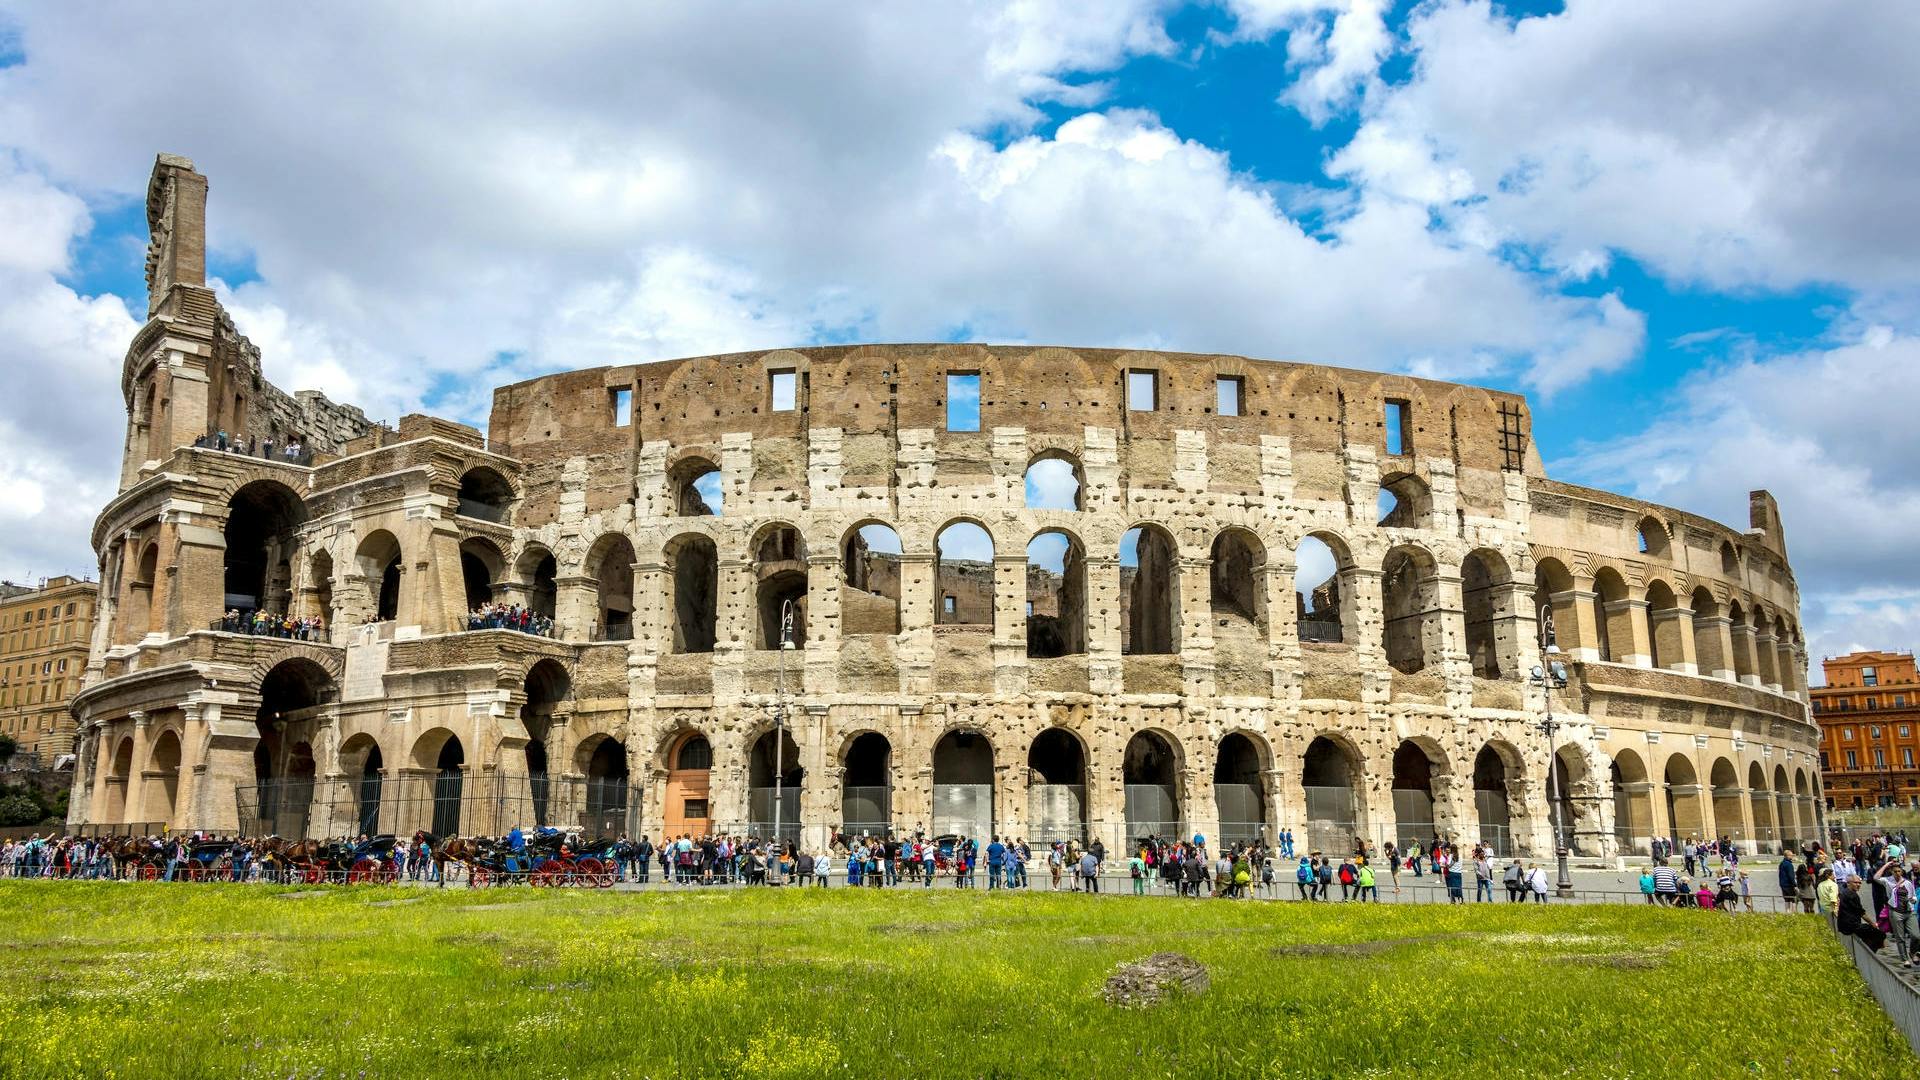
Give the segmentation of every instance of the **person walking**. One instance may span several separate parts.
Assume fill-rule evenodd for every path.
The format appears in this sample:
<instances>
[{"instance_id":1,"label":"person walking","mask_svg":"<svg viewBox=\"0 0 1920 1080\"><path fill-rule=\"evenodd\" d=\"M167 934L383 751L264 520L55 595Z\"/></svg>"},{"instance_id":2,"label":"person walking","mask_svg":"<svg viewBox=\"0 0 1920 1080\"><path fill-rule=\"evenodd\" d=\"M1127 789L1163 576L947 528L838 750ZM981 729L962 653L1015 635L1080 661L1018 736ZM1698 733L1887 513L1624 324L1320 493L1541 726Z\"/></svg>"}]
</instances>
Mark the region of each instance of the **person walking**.
<instances>
[{"instance_id":1,"label":"person walking","mask_svg":"<svg viewBox=\"0 0 1920 1080\"><path fill-rule=\"evenodd\" d=\"M1534 901L1543 904L1547 901L1548 880L1545 871L1535 863L1529 869L1527 881Z\"/></svg>"},{"instance_id":2,"label":"person walking","mask_svg":"<svg viewBox=\"0 0 1920 1080\"><path fill-rule=\"evenodd\" d=\"M1476 856L1473 864L1476 884L1475 902L1489 902L1493 901L1492 884L1492 865L1482 849Z\"/></svg>"},{"instance_id":3,"label":"person walking","mask_svg":"<svg viewBox=\"0 0 1920 1080\"><path fill-rule=\"evenodd\" d=\"M1079 865L1081 875L1086 883L1086 891L1090 894L1096 894L1099 890L1099 860L1091 848L1082 854Z\"/></svg>"}]
</instances>

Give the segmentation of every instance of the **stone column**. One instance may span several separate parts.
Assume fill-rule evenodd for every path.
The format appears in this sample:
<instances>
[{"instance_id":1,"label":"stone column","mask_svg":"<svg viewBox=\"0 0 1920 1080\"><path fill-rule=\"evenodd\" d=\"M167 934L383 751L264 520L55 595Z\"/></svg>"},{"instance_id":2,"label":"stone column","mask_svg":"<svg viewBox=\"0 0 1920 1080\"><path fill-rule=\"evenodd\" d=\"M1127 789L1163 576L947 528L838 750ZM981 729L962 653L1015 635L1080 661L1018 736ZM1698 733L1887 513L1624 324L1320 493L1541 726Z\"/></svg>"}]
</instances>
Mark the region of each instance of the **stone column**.
<instances>
[{"instance_id":1,"label":"stone column","mask_svg":"<svg viewBox=\"0 0 1920 1080\"><path fill-rule=\"evenodd\" d=\"M1729 654L1733 659L1730 665L1735 672L1739 681L1746 685L1757 687L1762 686L1754 660L1755 636L1752 624L1743 622L1738 624L1730 624L1731 648ZM1746 674L1738 674L1743 668Z\"/></svg>"},{"instance_id":2,"label":"stone column","mask_svg":"<svg viewBox=\"0 0 1920 1080\"><path fill-rule=\"evenodd\" d=\"M1661 668L1688 674L1698 674L1698 658L1691 613L1684 608L1673 607L1648 611L1652 639L1656 644Z\"/></svg>"},{"instance_id":3,"label":"stone column","mask_svg":"<svg viewBox=\"0 0 1920 1080\"><path fill-rule=\"evenodd\" d=\"M1117 554L1096 556L1090 553L1085 556L1088 668L1090 692L1094 694L1119 694L1122 690L1123 678L1119 576L1120 566Z\"/></svg>"},{"instance_id":4,"label":"stone column","mask_svg":"<svg viewBox=\"0 0 1920 1080\"><path fill-rule=\"evenodd\" d=\"M1424 619L1422 627L1423 653L1437 668L1445 680L1448 706L1457 712L1472 707L1472 661L1466 649L1466 621L1463 582L1457 569L1441 569L1430 584L1433 591L1431 617Z\"/></svg>"},{"instance_id":5,"label":"stone column","mask_svg":"<svg viewBox=\"0 0 1920 1080\"><path fill-rule=\"evenodd\" d=\"M1646 668L1653 667L1649 636L1648 605L1643 591L1635 590L1635 594L1623 600L1607 602L1604 606L1610 629L1609 638L1613 650L1615 662ZM1615 628L1626 630L1626 641L1612 640L1618 636L1610 631Z\"/></svg>"},{"instance_id":6,"label":"stone column","mask_svg":"<svg viewBox=\"0 0 1920 1080\"><path fill-rule=\"evenodd\" d=\"M100 720L90 721L89 727L96 744L95 764L92 778L91 795L85 810L85 820L89 823L99 823L103 821L107 805L107 787L112 769L112 760L117 741L113 736L112 728L107 722Z\"/></svg>"},{"instance_id":7,"label":"stone column","mask_svg":"<svg viewBox=\"0 0 1920 1080\"><path fill-rule=\"evenodd\" d=\"M1177 557L1177 596L1179 607L1176 617L1176 649L1180 659L1184 692L1189 698L1210 699L1216 694L1216 665L1211 608L1211 558Z\"/></svg>"},{"instance_id":8,"label":"stone column","mask_svg":"<svg viewBox=\"0 0 1920 1080\"><path fill-rule=\"evenodd\" d=\"M1717 614L1711 616L1695 617L1694 633L1696 653L1702 666L1700 674L1731 681L1735 678L1731 620L1726 615Z\"/></svg>"},{"instance_id":9,"label":"stone column","mask_svg":"<svg viewBox=\"0 0 1920 1080\"><path fill-rule=\"evenodd\" d=\"M804 694L829 696L837 692L838 657L842 640L841 586L842 562L838 548L829 548L825 554L810 555L807 560L806 643L801 652L804 662Z\"/></svg>"},{"instance_id":10,"label":"stone column","mask_svg":"<svg viewBox=\"0 0 1920 1080\"><path fill-rule=\"evenodd\" d=\"M1597 596L1587 578L1588 588L1577 587L1550 595L1550 606L1555 625L1556 641L1563 653L1576 662L1595 662L1600 660L1599 629L1592 617Z\"/></svg>"},{"instance_id":11,"label":"stone column","mask_svg":"<svg viewBox=\"0 0 1920 1080\"><path fill-rule=\"evenodd\" d=\"M903 551L899 558L901 595L899 601L900 642L896 653L902 677L903 693L922 696L933 691L935 598L935 557L932 551Z\"/></svg>"},{"instance_id":12,"label":"stone column","mask_svg":"<svg viewBox=\"0 0 1920 1080\"><path fill-rule=\"evenodd\" d=\"M557 637L570 642L582 642L591 640L598 629L599 613L597 609L598 584L596 579L579 575L556 577L555 633Z\"/></svg>"},{"instance_id":13,"label":"stone column","mask_svg":"<svg viewBox=\"0 0 1920 1080\"><path fill-rule=\"evenodd\" d=\"M195 819L192 812L199 806L201 798L199 790L206 782L205 765L196 750L207 741L204 717L204 707L198 701L188 701L182 705L183 721L180 737L182 760L177 771L175 800L176 816L186 828L195 828Z\"/></svg>"},{"instance_id":14,"label":"stone column","mask_svg":"<svg viewBox=\"0 0 1920 1080\"><path fill-rule=\"evenodd\" d=\"M192 827L227 833L237 832L239 826L236 790L239 785L252 782L254 777L253 752L259 741L258 728L252 718L227 716L223 703L204 702L202 712L207 748L204 758L204 773L195 783L196 804L192 807L188 821Z\"/></svg>"},{"instance_id":15,"label":"stone column","mask_svg":"<svg viewBox=\"0 0 1920 1080\"><path fill-rule=\"evenodd\" d=\"M1538 615L1532 606L1531 591L1517 581L1495 584L1489 589L1488 596L1491 611L1495 661L1501 674L1508 677L1525 676L1535 661L1528 657L1537 657L1539 640Z\"/></svg>"},{"instance_id":16,"label":"stone column","mask_svg":"<svg viewBox=\"0 0 1920 1080\"><path fill-rule=\"evenodd\" d=\"M1377 568L1348 567L1339 572L1344 641L1351 646L1362 675L1362 701L1368 704L1386 704L1391 700L1392 670L1387 666L1384 642L1383 573Z\"/></svg>"},{"instance_id":17,"label":"stone column","mask_svg":"<svg viewBox=\"0 0 1920 1080\"><path fill-rule=\"evenodd\" d=\"M133 723L133 745L126 794L124 819L129 822L144 822L146 792L145 773L151 747L150 728L151 718L145 711L136 710L129 713L129 718Z\"/></svg>"},{"instance_id":18,"label":"stone column","mask_svg":"<svg viewBox=\"0 0 1920 1080\"><path fill-rule=\"evenodd\" d=\"M1026 660L1026 642L1027 624L1025 611L1027 559L1023 550L1012 554L994 554L994 627L991 645L995 693L1003 699L1025 694L1027 685Z\"/></svg>"},{"instance_id":19,"label":"stone column","mask_svg":"<svg viewBox=\"0 0 1920 1080\"><path fill-rule=\"evenodd\" d=\"M1777 639L1770 626L1763 632L1756 632L1754 636L1755 664L1755 675L1759 684L1776 693L1781 692L1782 684L1777 664L1778 656Z\"/></svg>"},{"instance_id":20,"label":"stone column","mask_svg":"<svg viewBox=\"0 0 1920 1080\"><path fill-rule=\"evenodd\" d=\"M716 639L712 663L712 690L716 701L739 701L745 690L745 668L747 653L756 647L757 633L753 624L756 615L754 574L751 563L738 557L723 555L717 560ZM716 810L719 804L710 803Z\"/></svg>"},{"instance_id":21,"label":"stone column","mask_svg":"<svg viewBox=\"0 0 1920 1080\"><path fill-rule=\"evenodd\" d=\"M1297 566L1290 553L1282 557L1271 554L1260 586L1264 591L1267 616L1267 637L1269 649L1269 696L1277 701L1297 701L1299 696L1301 664L1296 590ZM1268 815L1272 816L1274 806L1268 805Z\"/></svg>"},{"instance_id":22,"label":"stone column","mask_svg":"<svg viewBox=\"0 0 1920 1080\"><path fill-rule=\"evenodd\" d=\"M633 641L638 652L656 656L673 652L673 610L672 580L666 564L660 561L641 561L633 567ZM629 775L641 775L636 770Z\"/></svg>"}]
</instances>

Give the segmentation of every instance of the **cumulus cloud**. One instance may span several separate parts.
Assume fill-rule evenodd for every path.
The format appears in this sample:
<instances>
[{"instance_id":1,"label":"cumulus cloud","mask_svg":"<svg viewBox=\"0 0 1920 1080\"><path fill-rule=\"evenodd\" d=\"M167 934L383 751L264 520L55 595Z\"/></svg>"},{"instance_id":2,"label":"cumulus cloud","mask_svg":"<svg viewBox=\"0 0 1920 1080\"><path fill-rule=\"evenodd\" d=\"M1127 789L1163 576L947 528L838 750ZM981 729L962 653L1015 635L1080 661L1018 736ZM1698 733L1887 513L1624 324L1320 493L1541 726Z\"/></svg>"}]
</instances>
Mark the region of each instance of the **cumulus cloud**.
<instances>
[{"instance_id":1,"label":"cumulus cloud","mask_svg":"<svg viewBox=\"0 0 1920 1080\"><path fill-rule=\"evenodd\" d=\"M1285 33L1289 66L1297 76L1279 98L1318 125L1355 104L1364 89L1375 81L1381 64L1393 49L1394 39L1387 25L1388 0L1227 0L1226 7L1233 20L1233 28L1225 37L1231 41L1260 40Z\"/></svg>"}]
</instances>

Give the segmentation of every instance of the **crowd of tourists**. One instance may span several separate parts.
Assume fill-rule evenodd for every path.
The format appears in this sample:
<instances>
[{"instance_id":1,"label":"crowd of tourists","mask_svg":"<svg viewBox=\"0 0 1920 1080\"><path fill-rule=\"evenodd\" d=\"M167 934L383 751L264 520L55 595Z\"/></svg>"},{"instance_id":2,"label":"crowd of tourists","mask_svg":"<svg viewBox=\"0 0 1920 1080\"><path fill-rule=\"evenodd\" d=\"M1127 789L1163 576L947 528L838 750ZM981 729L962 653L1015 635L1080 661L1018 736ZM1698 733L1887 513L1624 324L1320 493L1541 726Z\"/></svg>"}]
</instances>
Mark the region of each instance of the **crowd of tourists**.
<instances>
[{"instance_id":1,"label":"crowd of tourists","mask_svg":"<svg viewBox=\"0 0 1920 1080\"><path fill-rule=\"evenodd\" d=\"M228 609L223 616L220 628L226 632L307 641L325 641L326 622L319 616L294 617L288 614L257 610Z\"/></svg>"},{"instance_id":2,"label":"crowd of tourists","mask_svg":"<svg viewBox=\"0 0 1920 1080\"><path fill-rule=\"evenodd\" d=\"M228 432L221 430L213 434L197 436L192 445L196 448L203 448L272 460L282 460L290 463L305 464L307 460L307 453L303 445L296 439L291 439L276 448L275 440L270 436L261 437L256 444L244 433L238 433L230 437Z\"/></svg>"},{"instance_id":3,"label":"crowd of tourists","mask_svg":"<svg viewBox=\"0 0 1920 1080\"><path fill-rule=\"evenodd\" d=\"M518 604L488 603L475 608L469 613L467 628L471 630L496 629L508 629L539 636L552 636L554 620Z\"/></svg>"},{"instance_id":4,"label":"crowd of tourists","mask_svg":"<svg viewBox=\"0 0 1920 1080\"><path fill-rule=\"evenodd\" d=\"M1786 895L1797 897L1804 911L1817 911L1833 919L1839 933L1857 938L1877 953L1893 943L1898 964L1911 969L1920 969L1920 865L1903 831L1890 834L1877 833L1845 843L1836 843L1831 851L1817 844L1783 855L1777 869L1779 887Z\"/></svg>"}]
</instances>

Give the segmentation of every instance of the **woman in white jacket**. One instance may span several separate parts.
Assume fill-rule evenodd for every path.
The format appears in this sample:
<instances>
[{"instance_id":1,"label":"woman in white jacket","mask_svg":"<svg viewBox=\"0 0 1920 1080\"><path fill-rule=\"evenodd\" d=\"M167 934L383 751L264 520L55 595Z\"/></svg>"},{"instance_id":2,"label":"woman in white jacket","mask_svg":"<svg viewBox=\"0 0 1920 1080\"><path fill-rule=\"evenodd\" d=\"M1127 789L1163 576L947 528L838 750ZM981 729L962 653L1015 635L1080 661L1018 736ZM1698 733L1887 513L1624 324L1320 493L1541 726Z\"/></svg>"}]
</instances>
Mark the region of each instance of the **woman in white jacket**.
<instances>
[{"instance_id":1,"label":"woman in white jacket","mask_svg":"<svg viewBox=\"0 0 1920 1080\"><path fill-rule=\"evenodd\" d=\"M1540 903L1545 903L1547 898L1548 883L1547 876L1542 868L1536 864L1530 867L1527 877L1527 883L1535 902Z\"/></svg>"}]
</instances>

